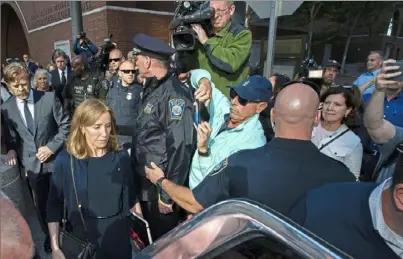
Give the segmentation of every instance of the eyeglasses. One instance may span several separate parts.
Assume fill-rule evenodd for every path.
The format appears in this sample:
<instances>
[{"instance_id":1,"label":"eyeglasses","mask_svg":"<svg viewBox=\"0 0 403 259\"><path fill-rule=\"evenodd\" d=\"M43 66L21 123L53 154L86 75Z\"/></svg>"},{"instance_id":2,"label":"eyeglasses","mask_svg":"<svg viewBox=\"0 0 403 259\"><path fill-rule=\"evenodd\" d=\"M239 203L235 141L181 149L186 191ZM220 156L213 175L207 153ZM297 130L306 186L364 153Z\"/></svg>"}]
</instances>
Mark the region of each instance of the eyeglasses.
<instances>
[{"instance_id":1,"label":"eyeglasses","mask_svg":"<svg viewBox=\"0 0 403 259\"><path fill-rule=\"evenodd\" d=\"M135 74L136 69L135 71L134 69L132 70L118 70L124 73L125 74L129 74L130 73Z\"/></svg>"},{"instance_id":2,"label":"eyeglasses","mask_svg":"<svg viewBox=\"0 0 403 259\"><path fill-rule=\"evenodd\" d=\"M109 59L109 62L113 62L111 61L117 62L121 60L121 58L112 58L114 59Z\"/></svg>"},{"instance_id":3,"label":"eyeglasses","mask_svg":"<svg viewBox=\"0 0 403 259\"><path fill-rule=\"evenodd\" d=\"M315 83L311 81L307 80L299 80L295 81L291 81L285 84L284 84L282 88L284 88L290 85L300 83L300 84L304 84L310 87L319 95L320 95L320 90L321 88Z\"/></svg>"},{"instance_id":4,"label":"eyeglasses","mask_svg":"<svg viewBox=\"0 0 403 259\"><path fill-rule=\"evenodd\" d=\"M220 9L216 9L214 10L216 14L218 14L220 16L224 15L230 8L229 7L227 8L222 10Z\"/></svg>"},{"instance_id":5,"label":"eyeglasses","mask_svg":"<svg viewBox=\"0 0 403 259\"><path fill-rule=\"evenodd\" d=\"M234 98L238 96L238 101L241 106L245 106L249 103L259 103L263 101L258 100L252 101L245 99L239 96L234 89L231 89L230 92L230 96L231 100L236 99Z\"/></svg>"}]
</instances>

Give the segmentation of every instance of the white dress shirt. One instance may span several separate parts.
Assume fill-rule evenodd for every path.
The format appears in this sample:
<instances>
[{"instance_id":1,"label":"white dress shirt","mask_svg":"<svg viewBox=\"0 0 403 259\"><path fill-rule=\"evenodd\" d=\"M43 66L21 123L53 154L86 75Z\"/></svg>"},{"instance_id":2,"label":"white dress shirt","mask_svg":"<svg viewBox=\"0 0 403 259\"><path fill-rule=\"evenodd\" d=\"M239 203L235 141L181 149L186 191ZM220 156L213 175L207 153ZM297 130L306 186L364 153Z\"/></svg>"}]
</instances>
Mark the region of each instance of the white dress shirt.
<instances>
[{"instance_id":1,"label":"white dress shirt","mask_svg":"<svg viewBox=\"0 0 403 259\"><path fill-rule=\"evenodd\" d=\"M21 115L21 117L25 126L27 126L25 115L24 106L24 100L22 100L18 98L16 98L16 101L18 109ZM33 121L35 119L34 108L34 103L33 92L31 89L30 92L27 102L28 108L32 116Z\"/></svg>"},{"instance_id":2,"label":"white dress shirt","mask_svg":"<svg viewBox=\"0 0 403 259\"><path fill-rule=\"evenodd\" d=\"M60 82L62 82L62 73L63 71L59 69L58 70L59 74ZM66 78L66 84L67 82L67 74L68 76L67 71L67 66L64 71L64 74Z\"/></svg>"},{"instance_id":3,"label":"white dress shirt","mask_svg":"<svg viewBox=\"0 0 403 259\"><path fill-rule=\"evenodd\" d=\"M324 154L332 158L341 162L346 165L351 172L358 178L360 174L363 153L363 149L360 138L353 132L350 130L336 140L332 142L321 150L320 151ZM336 131L327 131L320 124L313 129L311 141L319 148L320 148L327 143L349 128L345 124L341 125Z\"/></svg>"}]
</instances>

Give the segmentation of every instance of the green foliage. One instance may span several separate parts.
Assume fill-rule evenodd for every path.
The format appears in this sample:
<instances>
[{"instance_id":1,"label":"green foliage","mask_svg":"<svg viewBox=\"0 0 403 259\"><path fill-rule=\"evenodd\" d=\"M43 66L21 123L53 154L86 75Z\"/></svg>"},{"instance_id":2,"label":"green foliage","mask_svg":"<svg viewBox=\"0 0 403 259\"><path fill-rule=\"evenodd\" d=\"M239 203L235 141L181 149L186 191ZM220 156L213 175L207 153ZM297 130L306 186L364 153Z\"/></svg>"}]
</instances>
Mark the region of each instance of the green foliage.
<instances>
[{"instance_id":1,"label":"green foliage","mask_svg":"<svg viewBox=\"0 0 403 259\"><path fill-rule=\"evenodd\" d=\"M301 26L305 26L311 23L311 13L312 9L314 11L313 20L314 21L323 17L325 13L321 12L321 8L323 7L323 2L321 1L304 1L301 5L295 12L292 16L288 16L287 19L290 22Z\"/></svg>"},{"instance_id":2,"label":"green foliage","mask_svg":"<svg viewBox=\"0 0 403 259\"><path fill-rule=\"evenodd\" d=\"M392 2L370 1L340 1L338 2L330 2L326 3L326 8L321 9L327 13L323 16L329 21L333 23L334 31L342 36L347 37L354 33L355 29L365 28L369 31L373 31L376 27L377 31L381 27L377 21L382 14L392 12L396 9L396 5Z\"/></svg>"}]
</instances>

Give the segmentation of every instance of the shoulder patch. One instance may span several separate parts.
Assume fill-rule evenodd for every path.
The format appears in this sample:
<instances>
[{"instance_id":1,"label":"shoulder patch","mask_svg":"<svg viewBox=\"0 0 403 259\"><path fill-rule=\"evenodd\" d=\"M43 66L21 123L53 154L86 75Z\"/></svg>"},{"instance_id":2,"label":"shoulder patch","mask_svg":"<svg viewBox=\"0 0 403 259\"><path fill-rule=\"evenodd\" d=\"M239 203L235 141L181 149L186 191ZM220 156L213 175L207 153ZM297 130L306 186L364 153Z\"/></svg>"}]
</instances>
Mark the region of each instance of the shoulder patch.
<instances>
[{"instance_id":1,"label":"shoulder patch","mask_svg":"<svg viewBox=\"0 0 403 259\"><path fill-rule=\"evenodd\" d=\"M181 120L183 116L185 105L185 101L182 99L173 99L169 100L169 107L172 121L173 120Z\"/></svg>"},{"instance_id":2,"label":"shoulder patch","mask_svg":"<svg viewBox=\"0 0 403 259\"><path fill-rule=\"evenodd\" d=\"M223 160L213 168L212 172L208 175L210 176L213 176L218 174L225 169L228 165L228 158L226 158Z\"/></svg>"}]
</instances>

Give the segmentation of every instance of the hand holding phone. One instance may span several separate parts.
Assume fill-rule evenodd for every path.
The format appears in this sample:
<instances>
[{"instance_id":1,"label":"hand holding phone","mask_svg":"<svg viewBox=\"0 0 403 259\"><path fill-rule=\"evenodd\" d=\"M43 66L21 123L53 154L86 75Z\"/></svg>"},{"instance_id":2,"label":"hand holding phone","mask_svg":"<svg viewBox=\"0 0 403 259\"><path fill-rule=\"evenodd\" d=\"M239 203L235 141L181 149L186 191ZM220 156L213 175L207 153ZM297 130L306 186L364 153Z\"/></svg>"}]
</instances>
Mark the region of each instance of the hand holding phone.
<instances>
[{"instance_id":1,"label":"hand holding phone","mask_svg":"<svg viewBox=\"0 0 403 259\"><path fill-rule=\"evenodd\" d=\"M401 72L401 74L397 76L390 78L390 80L401 82L403 82L403 60L399 60L394 63L389 63L389 62L385 64L386 67L395 66L399 66L399 69L397 70L391 70L386 72L386 74L390 74L398 72Z\"/></svg>"}]
</instances>

